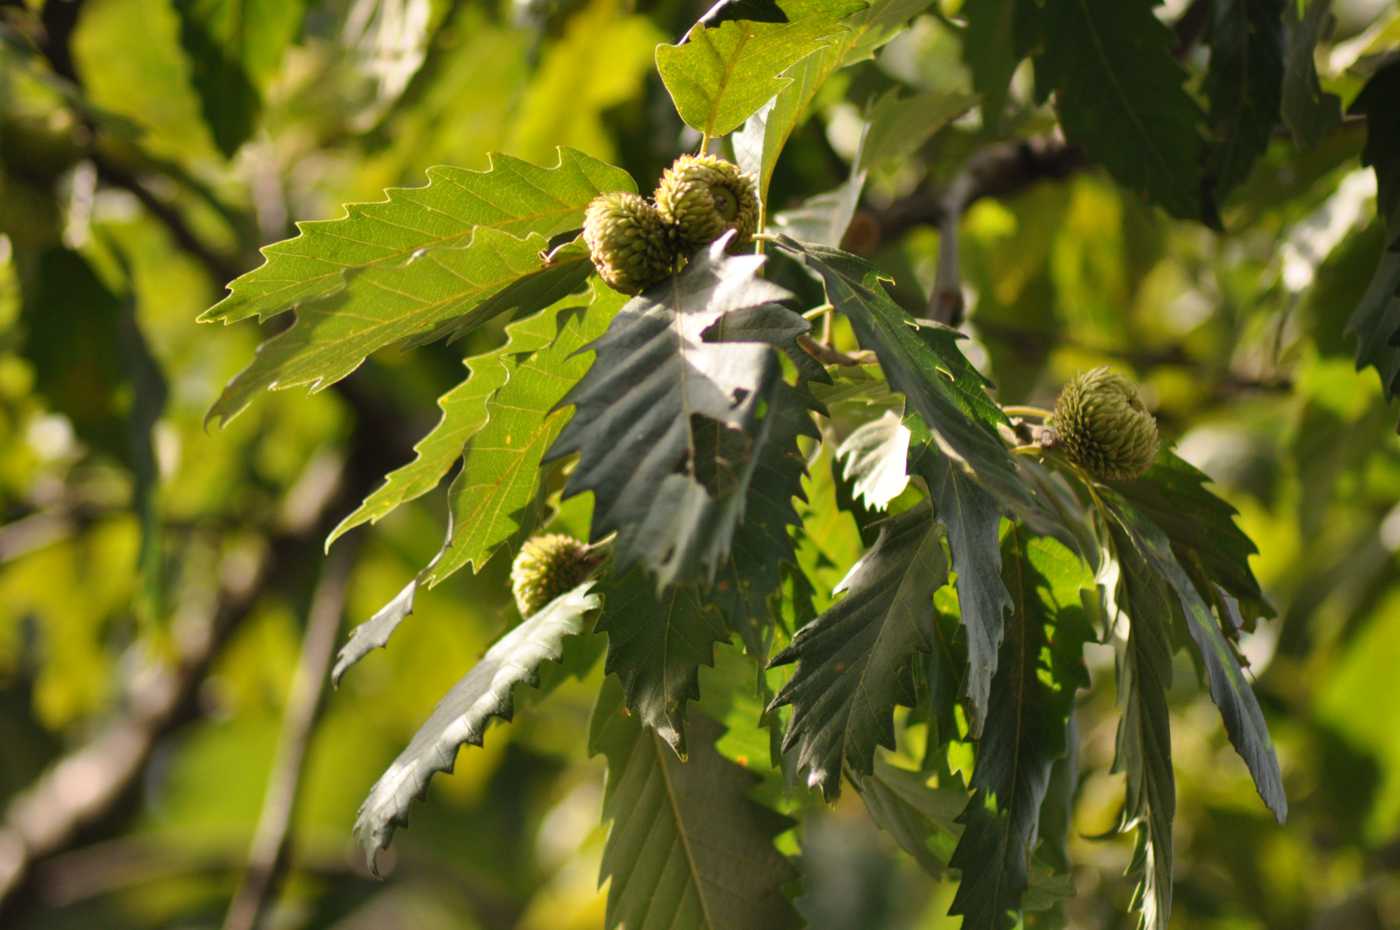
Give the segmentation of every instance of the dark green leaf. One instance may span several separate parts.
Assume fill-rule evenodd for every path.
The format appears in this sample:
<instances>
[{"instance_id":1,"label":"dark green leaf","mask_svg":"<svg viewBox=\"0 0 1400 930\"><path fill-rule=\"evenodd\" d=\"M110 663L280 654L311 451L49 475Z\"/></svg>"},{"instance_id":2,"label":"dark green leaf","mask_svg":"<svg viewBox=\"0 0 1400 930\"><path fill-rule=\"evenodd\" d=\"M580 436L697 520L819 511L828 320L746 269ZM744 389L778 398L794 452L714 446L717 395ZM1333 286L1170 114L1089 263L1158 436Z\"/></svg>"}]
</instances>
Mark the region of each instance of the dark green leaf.
<instances>
[{"instance_id":1,"label":"dark green leaf","mask_svg":"<svg viewBox=\"0 0 1400 930\"><path fill-rule=\"evenodd\" d=\"M1175 811L1175 791L1171 757L1170 721L1166 697L1171 681L1170 609L1169 594L1160 578L1145 562L1133 544L1115 523L1110 526L1119 576L1114 600L1130 617L1128 638L1119 662L1118 699L1122 708L1113 771L1126 774L1127 790L1121 830L1137 829L1137 840L1130 870L1143 875L1137 898L1144 930L1168 930L1172 903L1173 858L1172 827Z\"/></svg>"},{"instance_id":2,"label":"dark green leaf","mask_svg":"<svg viewBox=\"0 0 1400 930\"><path fill-rule=\"evenodd\" d=\"M946 528L956 582L962 624L965 628L969 666L966 682L970 731L974 737L982 735L1003 635L1006 612L1012 608L1012 598L1003 579L999 530L1001 515L995 499L965 475L929 442L910 455L910 468L923 478L935 502L938 521Z\"/></svg>"},{"instance_id":3,"label":"dark green leaf","mask_svg":"<svg viewBox=\"0 0 1400 930\"><path fill-rule=\"evenodd\" d=\"M1138 479L1111 483L1115 488L1149 519L1164 531L1174 547L1197 558L1209 578L1242 602L1248 612L1248 620L1270 614L1248 560L1259 550L1235 523L1236 509L1206 488L1209 477L1169 450L1163 450L1147 473Z\"/></svg>"},{"instance_id":4,"label":"dark green leaf","mask_svg":"<svg viewBox=\"0 0 1400 930\"><path fill-rule=\"evenodd\" d=\"M1216 136L1210 164L1219 200L1246 178L1254 162L1264 153L1280 120L1284 66L1283 6L1290 0L1221 0L1212 4L1210 33L1211 59L1204 86L1209 100L1209 117Z\"/></svg>"},{"instance_id":5,"label":"dark green leaf","mask_svg":"<svg viewBox=\"0 0 1400 930\"><path fill-rule=\"evenodd\" d=\"M752 655L765 657L777 617L770 601L782 586L785 569L795 568L797 561L789 528L801 522L792 500L803 500L802 481L806 468L797 439L802 436L818 438L807 398L780 381L773 397L770 416L766 419L766 436L757 451L757 463L748 493L743 520L736 531L730 552L717 574L715 584L709 595L732 629L738 632Z\"/></svg>"},{"instance_id":6,"label":"dark green leaf","mask_svg":"<svg viewBox=\"0 0 1400 930\"><path fill-rule=\"evenodd\" d=\"M702 714L693 717L694 748L687 762L680 762L663 741L627 713L620 689L611 677L604 684L591 724L590 751L607 756L608 770L603 816L613 822L603 855L602 875L610 881L605 928L632 930L796 930L802 923L782 890L797 877L796 869L772 844L792 822L749 799L756 778L715 751L721 729Z\"/></svg>"},{"instance_id":7,"label":"dark green leaf","mask_svg":"<svg viewBox=\"0 0 1400 930\"><path fill-rule=\"evenodd\" d=\"M1400 130L1395 119L1395 107L1400 104L1400 65L1393 63L1376 72L1363 88L1350 110L1366 115L1367 135L1361 161L1375 170L1378 188L1377 207L1379 216L1385 220L1387 247L1365 293L1348 322L1348 330L1357 340L1357 367L1372 365L1378 372L1386 397L1391 400L1400 393Z\"/></svg>"},{"instance_id":8,"label":"dark green leaf","mask_svg":"<svg viewBox=\"0 0 1400 930\"><path fill-rule=\"evenodd\" d=\"M359 810L355 830L373 871L378 852L386 848L396 827L407 823L407 809L426 789L429 781L436 772L451 771L460 747L465 744L480 746L492 718L511 719L513 712L512 692L518 684L537 684L543 664L561 658L565 639L584 630L585 616L599 605L597 596L589 593L591 581L563 594L498 641L474 668L448 692L405 749L372 788Z\"/></svg>"},{"instance_id":9,"label":"dark green leaf","mask_svg":"<svg viewBox=\"0 0 1400 930\"><path fill-rule=\"evenodd\" d=\"M873 820L884 830L932 876L938 878L945 874L962 828L956 821L967 802L966 793L959 788L931 787L926 775L892 765L878 752L870 774L856 777L853 782Z\"/></svg>"},{"instance_id":10,"label":"dark green leaf","mask_svg":"<svg viewBox=\"0 0 1400 930\"><path fill-rule=\"evenodd\" d=\"M1207 673L1212 698L1220 710L1229 738L1248 767L1261 797L1282 824L1288 811L1281 774L1261 708L1220 626L1201 594L1176 559L1166 534L1129 504L1115 495L1106 498L1123 531L1122 541L1132 545L1146 567L1157 574L1162 585L1172 593ZM1166 624L1171 623L1171 612L1163 611L1155 618L1133 615L1133 623L1154 622Z\"/></svg>"},{"instance_id":11,"label":"dark green leaf","mask_svg":"<svg viewBox=\"0 0 1400 930\"><path fill-rule=\"evenodd\" d=\"M849 319L861 344L875 351L890 385L905 395L910 406L991 492L1012 505L1033 508L1032 496L1018 475L1016 466L995 428L1006 419L984 390L986 382L956 346L961 334L948 328L913 320L886 294L873 268L860 258L838 250L802 244L783 237L778 245L800 258L823 279L829 301Z\"/></svg>"},{"instance_id":12,"label":"dark green leaf","mask_svg":"<svg viewBox=\"0 0 1400 930\"><path fill-rule=\"evenodd\" d=\"M974 89L982 96L983 121L993 129L999 123L1004 109L1012 75L1028 49L1018 46L1018 19L1027 16L1031 5L1015 0L967 0L960 11L967 24L962 43L964 60L972 76Z\"/></svg>"},{"instance_id":13,"label":"dark green leaf","mask_svg":"<svg viewBox=\"0 0 1400 930\"><path fill-rule=\"evenodd\" d=\"M891 518L877 541L837 587L846 596L798 632L791 645L772 660L775 666L798 662L796 671L776 697L771 708L792 704L793 712L783 744L784 752L795 750L798 772L805 772L808 786L821 788L828 800L838 795L843 769L869 774L877 745L894 746L892 715L897 704L910 702L909 684L912 662L930 649L934 614L932 593L946 581L947 567L937 526L925 507Z\"/></svg>"},{"instance_id":14,"label":"dark green leaf","mask_svg":"<svg viewBox=\"0 0 1400 930\"><path fill-rule=\"evenodd\" d=\"M180 20L180 35L204 118L220 151L231 157L255 130L262 103L261 88L274 74L285 49L299 29L305 10L304 0L178 0L173 4Z\"/></svg>"},{"instance_id":15,"label":"dark green leaf","mask_svg":"<svg viewBox=\"0 0 1400 930\"><path fill-rule=\"evenodd\" d=\"M650 579L641 570L612 574L599 585L604 607L596 628L608 635L607 671L617 675L623 687L626 706L636 713L641 723L661 737L681 757L686 756L685 702L698 698L698 670L701 665L713 665L714 644L727 640L729 635L720 616L693 586L670 586L658 595Z\"/></svg>"},{"instance_id":16,"label":"dark green leaf","mask_svg":"<svg viewBox=\"0 0 1400 930\"><path fill-rule=\"evenodd\" d=\"M1173 34L1154 15L1150 0L1065 0L1044 7L1045 43L1037 62L1037 79L1054 88L1058 114L1068 139L1102 163L1120 184L1149 197L1175 216L1214 222L1214 205L1204 198L1202 168L1204 160L1203 114L1183 86L1187 74L1173 55Z\"/></svg>"},{"instance_id":17,"label":"dark green leaf","mask_svg":"<svg viewBox=\"0 0 1400 930\"><path fill-rule=\"evenodd\" d=\"M1075 689L1089 684L1080 653L1092 632L1081 605L1080 590L1093 584L1082 565L1067 549L1050 539L1023 539L1022 531L1014 528L1007 536L1003 554L1003 574L1013 602L1012 620L1004 643L971 784L975 794L959 821L966 826L951 862L963 875L949 914L963 914L965 930L1010 928L1031 880L1031 861L1037 842L1040 818L1054 762L1068 753L1067 732Z\"/></svg>"},{"instance_id":18,"label":"dark green leaf","mask_svg":"<svg viewBox=\"0 0 1400 930\"><path fill-rule=\"evenodd\" d=\"M1331 0L1303 0L1307 7L1300 17L1298 0L1287 0L1284 12L1287 42L1283 81L1281 115L1299 148L1306 150L1315 147L1327 133L1341 123L1340 98L1322 90L1317 74L1315 60L1316 48L1324 33L1330 31L1333 20L1330 12Z\"/></svg>"},{"instance_id":19,"label":"dark green leaf","mask_svg":"<svg viewBox=\"0 0 1400 930\"><path fill-rule=\"evenodd\" d=\"M593 348L597 356L585 377L560 403L575 405L574 415L546 456L548 462L578 451L580 461L566 483L565 496L593 492L592 540L618 532L613 554L620 570L639 563L656 575L659 587L680 580L710 580L726 556L745 503L764 422L760 417L781 374L773 348L761 342L724 342L725 316L769 304L771 315L795 316L773 303L788 296L786 291L756 276L764 258L754 255L728 256L723 239L694 257L683 272L628 302ZM783 331L776 325L760 329Z\"/></svg>"}]
</instances>

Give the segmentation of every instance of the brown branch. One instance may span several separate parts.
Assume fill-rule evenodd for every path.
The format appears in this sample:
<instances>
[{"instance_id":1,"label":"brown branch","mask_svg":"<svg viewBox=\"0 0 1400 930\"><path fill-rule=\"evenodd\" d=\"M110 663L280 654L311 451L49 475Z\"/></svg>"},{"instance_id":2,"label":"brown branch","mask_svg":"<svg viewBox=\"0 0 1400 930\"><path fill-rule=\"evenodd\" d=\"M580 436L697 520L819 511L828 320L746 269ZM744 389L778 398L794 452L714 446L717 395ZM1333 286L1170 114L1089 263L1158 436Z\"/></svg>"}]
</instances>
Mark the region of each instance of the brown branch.
<instances>
[{"instance_id":1,"label":"brown branch","mask_svg":"<svg viewBox=\"0 0 1400 930\"><path fill-rule=\"evenodd\" d=\"M313 596L302 651L291 689L274 764L243 877L229 907L223 930L255 930L262 925L266 912L273 903L288 859L292 819L295 811L307 752L322 706L331 661L344 610L348 583L357 542L350 540L332 553Z\"/></svg>"},{"instance_id":2,"label":"brown branch","mask_svg":"<svg viewBox=\"0 0 1400 930\"><path fill-rule=\"evenodd\" d=\"M878 227L881 239L890 241L919 226L942 226L946 219L958 217L977 201L986 197L1010 197L1042 181L1063 179L1083 169L1087 164L1082 152L1056 135L996 144L983 149L972 156L953 183L943 189L922 188L871 214Z\"/></svg>"}]
</instances>

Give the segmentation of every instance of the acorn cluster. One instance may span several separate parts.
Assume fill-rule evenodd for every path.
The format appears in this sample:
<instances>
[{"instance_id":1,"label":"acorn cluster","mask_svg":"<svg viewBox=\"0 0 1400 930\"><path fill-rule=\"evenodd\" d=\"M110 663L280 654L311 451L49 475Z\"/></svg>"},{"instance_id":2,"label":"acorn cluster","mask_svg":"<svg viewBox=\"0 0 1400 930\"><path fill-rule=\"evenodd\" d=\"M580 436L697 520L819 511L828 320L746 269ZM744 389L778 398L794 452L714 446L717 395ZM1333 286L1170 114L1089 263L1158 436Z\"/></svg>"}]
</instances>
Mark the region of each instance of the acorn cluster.
<instances>
[{"instance_id":1,"label":"acorn cluster","mask_svg":"<svg viewBox=\"0 0 1400 930\"><path fill-rule=\"evenodd\" d=\"M521 616L527 618L538 612L556 598L577 586L587 579L603 560L603 556L579 540L563 534L547 534L530 538L523 544L511 567L512 592Z\"/></svg>"},{"instance_id":2,"label":"acorn cluster","mask_svg":"<svg viewBox=\"0 0 1400 930\"><path fill-rule=\"evenodd\" d=\"M758 203L756 182L732 163L711 155L685 155L677 159L662 175L652 201L635 194L618 192L601 194L591 202L586 213L583 234L597 272L614 290L635 295L660 281L683 264L686 257L733 229L736 233L731 248L746 244L757 229Z\"/></svg>"},{"instance_id":3,"label":"acorn cluster","mask_svg":"<svg viewBox=\"0 0 1400 930\"><path fill-rule=\"evenodd\" d=\"M1124 480L1138 477L1149 468L1157 453L1159 441L1156 421L1142 401L1135 385L1103 366L1081 374L1064 387L1056 403L1050 425L1054 431L1056 441L1073 461L1099 480Z\"/></svg>"}]
</instances>

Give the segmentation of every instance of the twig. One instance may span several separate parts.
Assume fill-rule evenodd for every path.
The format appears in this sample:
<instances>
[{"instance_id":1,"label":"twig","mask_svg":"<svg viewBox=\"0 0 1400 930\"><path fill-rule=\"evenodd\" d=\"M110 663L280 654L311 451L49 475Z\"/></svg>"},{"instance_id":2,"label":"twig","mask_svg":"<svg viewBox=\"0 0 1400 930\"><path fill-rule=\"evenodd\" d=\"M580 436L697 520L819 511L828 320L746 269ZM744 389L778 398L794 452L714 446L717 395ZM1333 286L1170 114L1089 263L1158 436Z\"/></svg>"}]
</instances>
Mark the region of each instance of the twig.
<instances>
[{"instance_id":1,"label":"twig","mask_svg":"<svg viewBox=\"0 0 1400 930\"><path fill-rule=\"evenodd\" d=\"M303 646L283 721L276 758L249 855L247 868L229 907L223 930L257 930L274 900L288 858L291 822L296 806L309 744L321 709L332 656L344 609L347 585L357 544L352 540L332 552L313 596Z\"/></svg>"},{"instance_id":2,"label":"twig","mask_svg":"<svg viewBox=\"0 0 1400 930\"><path fill-rule=\"evenodd\" d=\"M1041 181L1063 179L1083 169L1087 164L1082 152L1057 136L1047 136L993 145L979 151L970 158L957 180L942 190L922 188L870 215L879 227L881 239L893 240L914 227L925 225L942 226L953 204L949 193L957 193L956 203L958 216L979 200L988 197L1006 197L1026 189Z\"/></svg>"}]
</instances>

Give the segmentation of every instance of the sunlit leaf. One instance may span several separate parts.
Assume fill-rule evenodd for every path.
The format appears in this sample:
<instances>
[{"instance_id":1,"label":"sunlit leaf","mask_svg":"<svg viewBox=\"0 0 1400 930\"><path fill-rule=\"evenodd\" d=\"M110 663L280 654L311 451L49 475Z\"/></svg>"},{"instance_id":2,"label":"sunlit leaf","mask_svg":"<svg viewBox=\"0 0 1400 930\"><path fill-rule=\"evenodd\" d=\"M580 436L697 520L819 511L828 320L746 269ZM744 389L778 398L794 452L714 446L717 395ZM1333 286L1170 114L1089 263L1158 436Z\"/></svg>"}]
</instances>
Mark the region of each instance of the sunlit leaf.
<instances>
[{"instance_id":1,"label":"sunlit leaf","mask_svg":"<svg viewBox=\"0 0 1400 930\"><path fill-rule=\"evenodd\" d=\"M524 341L521 346L545 344L540 348L507 361L508 381L485 402L489 421L467 442L462 467L449 488L450 529L441 553L423 573L423 581L432 587L468 563L478 572L492 554L522 528L521 512L534 501L540 482L540 464L545 453L569 420L569 411L559 408L565 395L587 371L590 360L584 349L608 327L625 299L609 289L600 288L594 300L585 306L563 307L535 315L511 327Z\"/></svg>"},{"instance_id":2,"label":"sunlit leaf","mask_svg":"<svg viewBox=\"0 0 1400 930\"><path fill-rule=\"evenodd\" d=\"M657 46L656 66L684 122L709 136L726 135L792 82L783 73L801 60L839 39L847 30L841 19L865 6L857 0L804 0L782 4L791 21L781 23L747 20L728 20L713 28L698 24L688 32L682 44Z\"/></svg>"}]
</instances>

